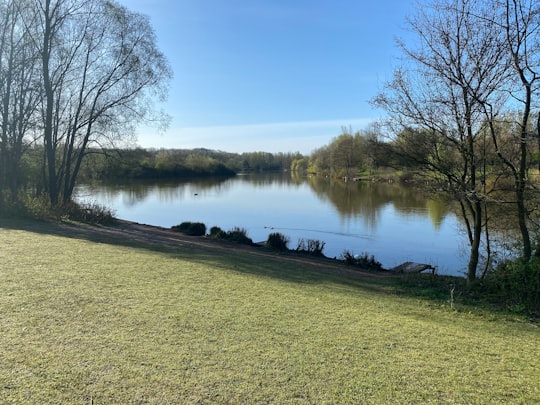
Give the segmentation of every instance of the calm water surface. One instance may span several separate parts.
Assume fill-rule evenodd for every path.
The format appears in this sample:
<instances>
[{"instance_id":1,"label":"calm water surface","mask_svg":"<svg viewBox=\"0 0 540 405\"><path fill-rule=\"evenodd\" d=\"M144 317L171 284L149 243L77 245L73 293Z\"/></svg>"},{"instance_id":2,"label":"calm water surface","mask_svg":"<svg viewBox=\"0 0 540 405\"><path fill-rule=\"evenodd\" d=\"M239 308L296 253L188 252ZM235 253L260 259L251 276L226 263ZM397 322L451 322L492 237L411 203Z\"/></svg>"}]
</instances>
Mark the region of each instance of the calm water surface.
<instances>
[{"instance_id":1,"label":"calm water surface","mask_svg":"<svg viewBox=\"0 0 540 405\"><path fill-rule=\"evenodd\" d=\"M80 200L102 204L112 208L118 218L169 228L184 221L203 222L207 227L218 226L226 231L236 227L244 228L255 242L265 241L270 232L280 232L290 238L289 248L296 248L299 239L318 239L326 243L323 253L329 257L340 257L345 250L358 254L369 253L388 268L410 261L434 264L441 274L463 275L466 267L467 249L459 221L442 202L430 200L419 189L384 183L346 182L317 178L292 178L287 174L273 175L241 175L227 179L210 179L179 182L136 182L120 184L81 185L76 192Z\"/></svg>"}]
</instances>

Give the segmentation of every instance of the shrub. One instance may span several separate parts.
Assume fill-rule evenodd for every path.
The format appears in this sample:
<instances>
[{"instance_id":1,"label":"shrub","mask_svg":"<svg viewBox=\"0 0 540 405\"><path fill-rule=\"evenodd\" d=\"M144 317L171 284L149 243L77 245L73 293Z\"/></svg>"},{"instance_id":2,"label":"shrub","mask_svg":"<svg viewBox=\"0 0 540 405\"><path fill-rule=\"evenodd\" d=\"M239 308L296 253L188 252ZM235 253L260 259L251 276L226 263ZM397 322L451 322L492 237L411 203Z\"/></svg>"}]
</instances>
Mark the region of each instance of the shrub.
<instances>
[{"instance_id":1,"label":"shrub","mask_svg":"<svg viewBox=\"0 0 540 405\"><path fill-rule=\"evenodd\" d=\"M113 211L107 207L94 203L88 203L82 204L71 202L63 206L62 210L64 218L87 223L97 224L101 224L105 225L114 223L115 219Z\"/></svg>"},{"instance_id":2,"label":"shrub","mask_svg":"<svg viewBox=\"0 0 540 405\"><path fill-rule=\"evenodd\" d=\"M209 236L212 238L221 239L225 239L227 234L220 227L214 226L212 227L211 227Z\"/></svg>"},{"instance_id":3,"label":"shrub","mask_svg":"<svg viewBox=\"0 0 540 405\"><path fill-rule=\"evenodd\" d=\"M298 252L316 256L324 256L322 252L325 246L325 242L318 240L308 239L307 241L303 239L299 239L298 244L296 250Z\"/></svg>"},{"instance_id":4,"label":"shrub","mask_svg":"<svg viewBox=\"0 0 540 405\"><path fill-rule=\"evenodd\" d=\"M187 235L194 236L204 236L206 233L206 226L204 223L196 222L182 222L181 224L171 227L172 230L178 232L183 233Z\"/></svg>"},{"instance_id":5,"label":"shrub","mask_svg":"<svg viewBox=\"0 0 540 405\"><path fill-rule=\"evenodd\" d=\"M172 230L183 233L187 232L190 227L192 223L190 222L182 222L181 224L174 226L171 227Z\"/></svg>"},{"instance_id":6,"label":"shrub","mask_svg":"<svg viewBox=\"0 0 540 405\"><path fill-rule=\"evenodd\" d=\"M247 230L244 228L235 227L231 230L227 232L223 231L220 227L214 226L210 229L209 236L213 238L220 239L230 240L237 243L245 244L249 245L253 245L252 239L247 236Z\"/></svg>"},{"instance_id":7,"label":"shrub","mask_svg":"<svg viewBox=\"0 0 540 405\"><path fill-rule=\"evenodd\" d=\"M356 259L353 253L347 250L346 250L342 253L341 257L343 261L345 261L346 264L351 265L355 265L356 263Z\"/></svg>"},{"instance_id":8,"label":"shrub","mask_svg":"<svg viewBox=\"0 0 540 405\"><path fill-rule=\"evenodd\" d=\"M60 219L61 215L53 211L50 204L50 198L45 194L35 197L25 194L20 197L16 203L10 203L7 207L3 207L3 210L7 213L18 216L27 217L38 219Z\"/></svg>"},{"instance_id":9,"label":"shrub","mask_svg":"<svg viewBox=\"0 0 540 405\"><path fill-rule=\"evenodd\" d=\"M94 203L80 203L71 201L61 206L55 207L51 207L50 198L45 194L35 197L27 195L23 195L16 201L2 207L4 212L10 215L34 218L44 220L69 220L94 224L103 224L105 225L114 223L116 220L114 212L108 207Z\"/></svg>"},{"instance_id":10,"label":"shrub","mask_svg":"<svg viewBox=\"0 0 540 405\"><path fill-rule=\"evenodd\" d=\"M281 251L288 250L288 248L289 238L286 236L278 232L273 233L269 234L266 242L267 246L275 250L279 250Z\"/></svg>"},{"instance_id":11,"label":"shrub","mask_svg":"<svg viewBox=\"0 0 540 405\"><path fill-rule=\"evenodd\" d=\"M348 265L357 266L363 269L370 270L382 270L382 265L380 262L376 261L373 255L369 256L365 252L358 256L347 250L343 252L342 257L343 259Z\"/></svg>"},{"instance_id":12,"label":"shrub","mask_svg":"<svg viewBox=\"0 0 540 405\"><path fill-rule=\"evenodd\" d=\"M253 245L253 243L252 239L247 236L247 230L244 228L234 227L232 230L228 231L226 235L226 239L242 244Z\"/></svg>"},{"instance_id":13,"label":"shrub","mask_svg":"<svg viewBox=\"0 0 540 405\"><path fill-rule=\"evenodd\" d=\"M503 298L507 308L519 312L526 312L540 317L540 258L533 258L533 260L527 263L522 260L510 261L502 263L494 270L488 274L485 281L489 292L498 297L498 299Z\"/></svg>"}]
</instances>

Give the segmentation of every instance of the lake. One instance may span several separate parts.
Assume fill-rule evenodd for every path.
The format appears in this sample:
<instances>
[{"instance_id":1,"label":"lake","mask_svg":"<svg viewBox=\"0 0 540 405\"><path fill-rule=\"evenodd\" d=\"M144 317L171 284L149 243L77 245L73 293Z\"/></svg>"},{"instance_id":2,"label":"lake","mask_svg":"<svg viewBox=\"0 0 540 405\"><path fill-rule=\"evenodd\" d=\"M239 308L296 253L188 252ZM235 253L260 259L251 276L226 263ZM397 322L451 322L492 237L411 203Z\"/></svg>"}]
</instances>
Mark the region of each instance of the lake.
<instances>
[{"instance_id":1,"label":"lake","mask_svg":"<svg viewBox=\"0 0 540 405\"><path fill-rule=\"evenodd\" d=\"M388 269L408 260L435 265L439 274L463 275L466 268L468 248L460 222L444 202L430 199L420 189L397 184L365 182L347 182L316 177L302 178L284 174L252 174L223 179L203 179L167 182L162 181L83 185L78 186L75 194L79 200L104 205L112 209L118 218L167 228L185 221L206 223L207 229L216 225L226 231L236 227L245 228L254 242L265 241L271 232L280 232L290 238L289 248L296 249L299 239L317 239L326 243L323 253L329 257L340 257L345 250L355 254L371 254Z\"/></svg>"}]
</instances>

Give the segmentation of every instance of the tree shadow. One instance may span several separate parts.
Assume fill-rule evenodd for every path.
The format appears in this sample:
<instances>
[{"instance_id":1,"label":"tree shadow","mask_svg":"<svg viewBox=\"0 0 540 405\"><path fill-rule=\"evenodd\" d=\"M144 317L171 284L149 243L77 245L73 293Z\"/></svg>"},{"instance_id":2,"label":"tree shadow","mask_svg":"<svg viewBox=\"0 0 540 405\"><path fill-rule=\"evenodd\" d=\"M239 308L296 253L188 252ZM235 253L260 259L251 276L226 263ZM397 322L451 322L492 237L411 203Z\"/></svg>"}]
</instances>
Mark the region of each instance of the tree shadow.
<instances>
[{"instance_id":1,"label":"tree shadow","mask_svg":"<svg viewBox=\"0 0 540 405\"><path fill-rule=\"evenodd\" d=\"M188 237L155 227L147 227L149 233L145 235L130 233L117 228L113 225L107 226L44 221L21 218L12 218L0 217L0 229L9 229L83 240L93 242L149 251L164 254L174 258L207 265L227 271L271 278L293 283L308 284L330 284L346 286L348 290L353 289L379 294L404 295L427 300L440 302L440 295L432 294L423 296L413 289L404 288L403 277L385 272L358 269L354 270L343 262L323 257L313 257L292 253L275 252L265 248L240 245L234 242L214 240L206 237ZM153 236L152 229L161 231Z\"/></svg>"}]
</instances>

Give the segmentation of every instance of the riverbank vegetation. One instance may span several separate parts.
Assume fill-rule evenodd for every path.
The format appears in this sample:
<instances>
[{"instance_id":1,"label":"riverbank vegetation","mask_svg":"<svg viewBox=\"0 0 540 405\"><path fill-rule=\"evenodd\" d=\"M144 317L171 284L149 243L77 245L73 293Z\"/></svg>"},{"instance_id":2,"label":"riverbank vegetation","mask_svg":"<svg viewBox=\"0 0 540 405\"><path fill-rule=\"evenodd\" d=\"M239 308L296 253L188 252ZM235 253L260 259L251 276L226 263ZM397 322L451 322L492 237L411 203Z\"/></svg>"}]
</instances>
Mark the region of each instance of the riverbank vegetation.
<instances>
[{"instance_id":1,"label":"riverbank vegetation","mask_svg":"<svg viewBox=\"0 0 540 405\"><path fill-rule=\"evenodd\" d=\"M539 316L538 297L538 289L536 283L537 272L540 262L535 258L530 263L526 263L519 259L514 261L507 260L502 262L495 268L486 273L475 283L467 286L462 278L445 277L436 275L436 268L428 265L416 264L417 269L406 275L412 282L429 280L428 284L423 282L418 285L418 290L422 290L424 295L433 293L438 297L446 295L449 284L458 289L456 293L467 297L470 305L483 305L487 304L493 308L504 309L514 313L529 316L531 320L538 320ZM291 253L298 257L315 257L345 264L351 268L363 271L390 272L403 273L399 266L394 269L385 269L375 257L365 252L358 256L345 249L339 257L329 258L324 255L325 241L300 238L294 248L289 248L290 240L285 234L277 232L270 233L265 242L254 243L244 228L235 227L227 232L214 225L207 235L205 223L195 222L184 222L170 228L176 232L180 232L186 235L229 241L259 248L263 246L271 250L286 253ZM420 273L425 270L431 270L432 278L415 277L415 273Z\"/></svg>"},{"instance_id":2,"label":"riverbank vegetation","mask_svg":"<svg viewBox=\"0 0 540 405\"><path fill-rule=\"evenodd\" d=\"M403 284L400 278L355 277L321 271L308 263L283 261L280 257L260 257L238 250L225 251L180 244L170 246L136 242L125 237L87 236L82 228L39 222L1 220L0 241L3 247L0 271L1 342L0 389L3 400L12 403L227 403L263 402L270 403L395 403L434 402L467 403L533 402L540 396L539 329L521 318L469 306L464 290L457 288L452 302L448 285L444 294L424 294L433 287L428 280L413 295L414 277Z\"/></svg>"}]
</instances>

